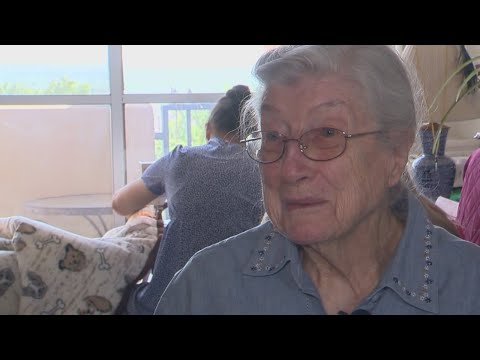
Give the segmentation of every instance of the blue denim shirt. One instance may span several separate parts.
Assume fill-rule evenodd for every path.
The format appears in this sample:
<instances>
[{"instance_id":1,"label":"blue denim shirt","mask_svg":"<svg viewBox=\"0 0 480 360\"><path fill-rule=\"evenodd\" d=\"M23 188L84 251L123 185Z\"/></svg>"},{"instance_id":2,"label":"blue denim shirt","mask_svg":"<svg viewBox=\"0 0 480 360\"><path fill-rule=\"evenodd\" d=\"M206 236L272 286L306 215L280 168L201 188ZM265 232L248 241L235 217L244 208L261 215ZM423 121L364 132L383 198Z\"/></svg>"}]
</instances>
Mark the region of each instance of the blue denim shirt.
<instances>
[{"instance_id":1,"label":"blue denim shirt","mask_svg":"<svg viewBox=\"0 0 480 360\"><path fill-rule=\"evenodd\" d=\"M160 314L326 314L319 296L313 283L302 267L297 246L275 230L269 222L199 251L173 279L162 296L155 313ZM354 310L364 310L372 314L480 314L480 247L458 238L439 227L431 225L419 201L412 194L409 198L409 212L406 227L392 259L377 286Z\"/></svg>"}]
</instances>

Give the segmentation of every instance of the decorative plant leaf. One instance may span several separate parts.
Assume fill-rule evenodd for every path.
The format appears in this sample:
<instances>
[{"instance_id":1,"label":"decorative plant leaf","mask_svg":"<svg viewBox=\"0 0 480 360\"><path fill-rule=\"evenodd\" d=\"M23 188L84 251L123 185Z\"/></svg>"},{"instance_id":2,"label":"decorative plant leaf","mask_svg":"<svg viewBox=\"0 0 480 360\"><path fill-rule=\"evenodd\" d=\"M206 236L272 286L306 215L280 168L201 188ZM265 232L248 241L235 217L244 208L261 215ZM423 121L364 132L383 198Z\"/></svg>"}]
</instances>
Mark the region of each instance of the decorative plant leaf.
<instances>
[{"instance_id":1,"label":"decorative plant leaf","mask_svg":"<svg viewBox=\"0 0 480 360\"><path fill-rule=\"evenodd\" d=\"M474 61L480 59L480 56L477 56L459 65L453 72L449 77L443 84L439 91L438 91L431 104L429 107L429 111L431 110L433 106L436 102L438 98L446 87L450 82L463 68L467 66Z\"/></svg>"},{"instance_id":2,"label":"decorative plant leaf","mask_svg":"<svg viewBox=\"0 0 480 360\"><path fill-rule=\"evenodd\" d=\"M431 120L430 123L432 134L434 140L432 148L432 154L437 158L440 140L441 130L450 113L464 96L473 92L480 87L480 82L476 81L474 86L469 87L469 84L473 84L472 79L480 75L480 69L475 68L463 81L458 90L454 101L449 108L441 118L436 128ZM479 55L462 63L456 68L442 85L438 92L436 94L428 110L430 114L433 107L441 94L445 89L452 79L466 67L470 65L475 61L480 59Z\"/></svg>"},{"instance_id":3,"label":"decorative plant leaf","mask_svg":"<svg viewBox=\"0 0 480 360\"><path fill-rule=\"evenodd\" d=\"M464 76L465 78L469 77L467 88L469 89L477 84L478 80L477 76L474 77L470 76L473 71L474 73L475 69L475 63L471 63L463 69ZM460 57L462 57L464 62L468 62L471 58L468 51L467 50L465 45L460 45Z\"/></svg>"},{"instance_id":4,"label":"decorative plant leaf","mask_svg":"<svg viewBox=\"0 0 480 360\"><path fill-rule=\"evenodd\" d=\"M460 96L463 90L468 87L472 79L478 78L478 77L480 73L480 69L474 69L465 79L461 85L457 93L455 101L459 102L458 101ZM472 86L476 86L477 85L476 81L475 84Z\"/></svg>"},{"instance_id":5,"label":"decorative plant leaf","mask_svg":"<svg viewBox=\"0 0 480 360\"><path fill-rule=\"evenodd\" d=\"M434 141L432 149L432 154L436 156L438 151L439 144L441 131L441 127L446 120L449 114L455 107L464 96L474 91L479 88L480 88L480 82L477 82L475 85L466 91L457 99L452 103L450 107L440 120L440 124L441 126L439 128L435 133L434 137ZM433 128L432 126L432 130L432 131L436 131Z\"/></svg>"}]
</instances>

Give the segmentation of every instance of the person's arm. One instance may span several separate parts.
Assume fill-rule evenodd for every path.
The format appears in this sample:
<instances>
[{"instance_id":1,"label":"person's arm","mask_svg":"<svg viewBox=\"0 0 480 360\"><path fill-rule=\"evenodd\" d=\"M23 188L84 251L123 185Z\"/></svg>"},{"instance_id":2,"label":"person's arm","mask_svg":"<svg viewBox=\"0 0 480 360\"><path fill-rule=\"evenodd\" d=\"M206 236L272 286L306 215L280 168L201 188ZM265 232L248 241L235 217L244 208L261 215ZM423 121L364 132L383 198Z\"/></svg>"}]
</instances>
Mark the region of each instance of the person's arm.
<instances>
[{"instance_id":1,"label":"person's arm","mask_svg":"<svg viewBox=\"0 0 480 360\"><path fill-rule=\"evenodd\" d=\"M459 230L455 223L450 220L444 210L443 210L430 200L426 197L422 195L419 195L418 198L423 206L425 210L430 221L435 225L442 227L449 232L454 235L461 238L462 235Z\"/></svg>"},{"instance_id":2,"label":"person's arm","mask_svg":"<svg viewBox=\"0 0 480 360\"><path fill-rule=\"evenodd\" d=\"M142 179L137 179L131 183L126 185L114 194L112 203L112 207L114 211L123 216L128 216L141 209L147 205L156 198L159 196L153 193L146 187Z\"/></svg>"}]
</instances>

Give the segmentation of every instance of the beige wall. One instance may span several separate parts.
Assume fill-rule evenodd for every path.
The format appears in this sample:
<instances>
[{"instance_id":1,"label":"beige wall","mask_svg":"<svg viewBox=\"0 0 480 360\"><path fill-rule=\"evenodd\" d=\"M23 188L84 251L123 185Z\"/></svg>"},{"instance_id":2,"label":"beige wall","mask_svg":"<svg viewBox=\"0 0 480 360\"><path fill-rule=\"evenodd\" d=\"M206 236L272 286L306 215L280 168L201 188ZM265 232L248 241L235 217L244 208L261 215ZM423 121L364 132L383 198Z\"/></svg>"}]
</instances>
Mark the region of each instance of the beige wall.
<instances>
[{"instance_id":1,"label":"beige wall","mask_svg":"<svg viewBox=\"0 0 480 360\"><path fill-rule=\"evenodd\" d=\"M416 66L420 83L424 87L426 103L430 105L443 84L459 65L459 45L407 45L403 53L404 57ZM476 132L480 131L480 91L476 91L474 94L465 96L450 114L446 123L450 128L446 146L446 154L450 156L467 156L476 148L480 147L480 141L472 139ZM463 74L458 74L447 87L439 98L434 109L430 115L432 120L439 121L441 117L448 109L455 99L459 87L463 81ZM468 45L472 57L477 55L480 45Z\"/></svg>"},{"instance_id":2,"label":"beige wall","mask_svg":"<svg viewBox=\"0 0 480 360\"><path fill-rule=\"evenodd\" d=\"M155 139L154 130L154 113L151 105L147 105L128 104L125 109L126 145L127 152L126 156L127 166L127 184L141 176L141 167L139 163L142 161L155 161L155 150L154 143Z\"/></svg>"},{"instance_id":3,"label":"beige wall","mask_svg":"<svg viewBox=\"0 0 480 360\"><path fill-rule=\"evenodd\" d=\"M420 82L424 88L427 105L432 104L434 98L437 93L443 84L459 65L459 45L407 45L403 53L404 57L415 65L417 70ZM450 114L447 120L449 124L458 121L474 119L480 118L480 90L471 95L466 95ZM455 99L459 87L463 81L463 74L459 73L450 83L440 97L434 111L432 111L431 116L434 121L438 121L442 115L446 112ZM474 52L480 45L470 45L469 49L474 57Z\"/></svg>"},{"instance_id":4,"label":"beige wall","mask_svg":"<svg viewBox=\"0 0 480 360\"><path fill-rule=\"evenodd\" d=\"M98 236L85 218L77 216L39 215L33 214L26 209L25 204L28 200L56 196L83 194L112 193L112 177L110 111L108 106L95 105L91 106L0 106L0 163L1 167L0 206L0 217L22 215L38 219L86 236ZM154 158L153 112L150 105L129 105L126 110L127 174L129 179L140 174L139 161ZM113 221L112 216L108 215L104 217L108 227L112 227Z\"/></svg>"}]
</instances>

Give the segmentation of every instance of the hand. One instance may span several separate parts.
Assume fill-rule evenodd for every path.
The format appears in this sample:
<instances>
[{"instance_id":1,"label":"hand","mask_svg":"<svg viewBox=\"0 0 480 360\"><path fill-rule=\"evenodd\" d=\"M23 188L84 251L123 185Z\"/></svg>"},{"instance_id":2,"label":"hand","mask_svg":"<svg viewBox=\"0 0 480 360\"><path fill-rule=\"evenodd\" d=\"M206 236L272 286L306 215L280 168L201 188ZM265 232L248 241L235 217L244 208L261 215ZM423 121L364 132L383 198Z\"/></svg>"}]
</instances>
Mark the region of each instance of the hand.
<instances>
[{"instance_id":1,"label":"hand","mask_svg":"<svg viewBox=\"0 0 480 360\"><path fill-rule=\"evenodd\" d=\"M154 246L150 252L144 267L140 273L134 281L126 287L125 291L119 304L115 312L115 314L119 315L126 314L126 309L129 297L136 284L141 281L145 280L151 269L153 268L158 251L159 247L163 234L163 222L160 216L159 220L157 217L158 235L157 240Z\"/></svg>"},{"instance_id":2,"label":"hand","mask_svg":"<svg viewBox=\"0 0 480 360\"><path fill-rule=\"evenodd\" d=\"M157 228L158 240L160 241L161 237L162 238L164 230L164 223L162 217L162 209L158 207L155 207L155 217L157 221Z\"/></svg>"},{"instance_id":3,"label":"hand","mask_svg":"<svg viewBox=\"0 0 480 360\"><path fill-rule=\"evenodd\" d=\"M157 240L154 246L150 252L144 267L140 273L137 277L134 282L135 284L140 281L145 280L154 266L161 240L163 236L164 228L164 224L160 215L157 219Z\"/></svg>"}]
</instances>

